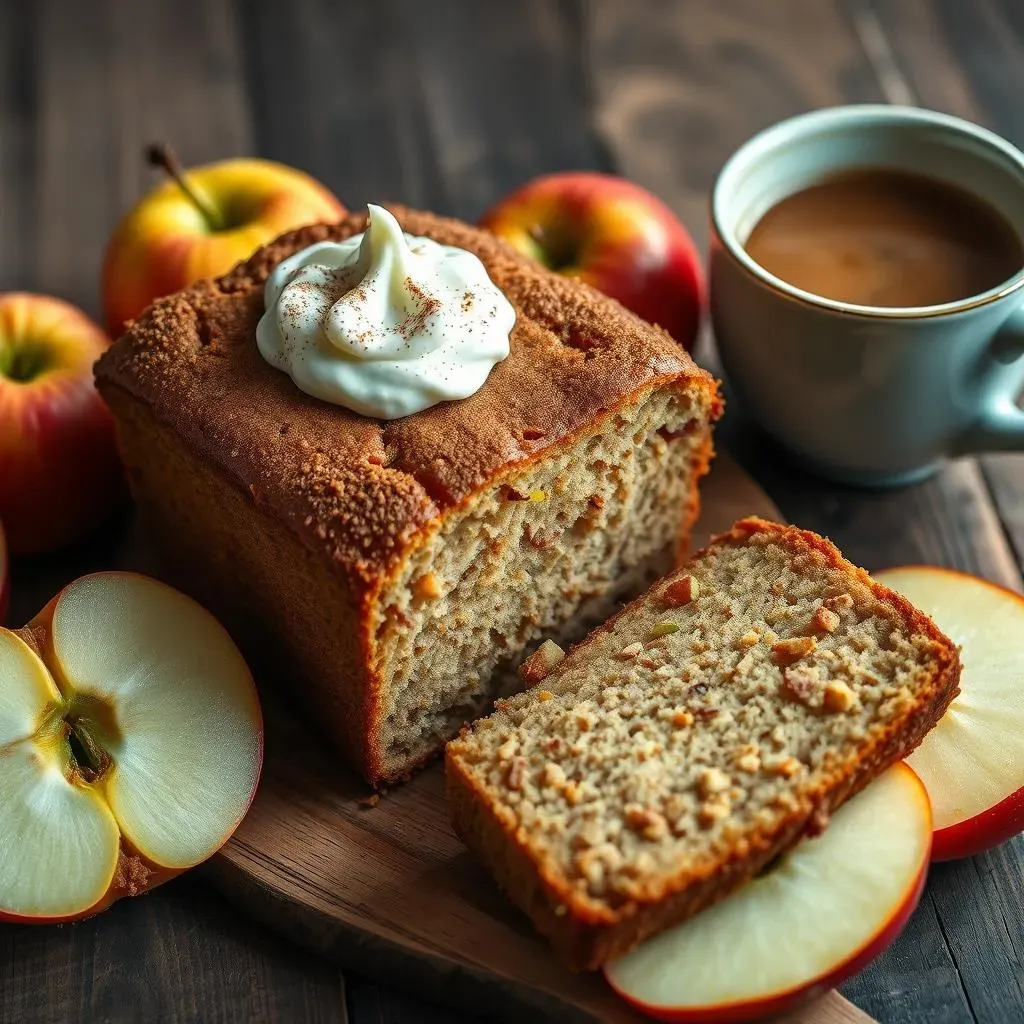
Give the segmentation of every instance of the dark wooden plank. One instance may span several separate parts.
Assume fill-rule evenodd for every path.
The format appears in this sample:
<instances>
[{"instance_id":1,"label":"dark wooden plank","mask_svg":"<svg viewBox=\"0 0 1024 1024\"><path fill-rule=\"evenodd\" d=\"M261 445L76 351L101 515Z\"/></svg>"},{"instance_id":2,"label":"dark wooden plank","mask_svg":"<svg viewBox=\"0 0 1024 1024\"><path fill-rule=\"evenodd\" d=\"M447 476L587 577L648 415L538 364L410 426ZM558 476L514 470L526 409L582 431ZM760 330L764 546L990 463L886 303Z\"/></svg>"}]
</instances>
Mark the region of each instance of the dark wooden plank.
<instances>
[{"instance_id":1,"label":"dark wooden plank","mask_svg":"<svg viewBox=\"0 0 1024 1024\"><path fill-rule=\"evenodd\" d=\"M435 1007L397 992L382 990L379 986L363 980L355 980L349 984L349 1008L351 1019L355 1024L451 1024L454 1014L460 1013L449 1008ZM460 1015L459 1020L466 1019Z\"/></svg>"},{"instance_id":2,"label":"dark wooden plank","mask_svg":"<svg viewBox=\"0 0 1024 1024\"><path fill-rule=\"evenodd\" d=\"M882 1024L890 1022L912 1022L916 1024L965 1024L973 1019L969 1004L963 999L950 998L950 972L955 970L933 901L924 898L899 938L889 951L842 987L843 994Z\"/></svg>"},{"instance_id":3,"label":"dark wooden plank","mask_svg":"<svg viewBox=\"0 0 1024 1024\"><path fill-rule=\"evenodd\" d=\"M301 165L333 188L351 206L388 197L473 220L504 191L545 170L603 166L603 156L586 121L577 6L568 2L502 0L483 4L446 0L426 5L411 0L350 5L297 0L287 20L270 4L243 8L250 88L259 114L255 129L261 153ZM292 56L286 67L278 58L283 51Z\"/></svg>"},{"instance_id":4,"label":"dark wooden plank","mask_svg":"<svg viewBox=\"0 0 1024 1024\"><path fill-rule=\"evenodd\" d=\"M248 148L247 110L236 72L239 64L232 4L226 0L175 0L171 3L106 0L87 5L64 2L29 4L6 0L0 7L0 285L56 293L98 313L98 268L103 244L115 220L152 180L141 162L141 144L153 136L173 138L187 160L215 158ZM122 902L95 919L64 927L0 926L0 1021L35 1022L91 1021L300 1020L337 1022L346 1020L344 980L335 966L311 958L245 918L194 875L140 899ZM123 533L124 521L111 524L88 546L45 559L15 564L12 621L23 622L69 578L114 563Z\"/></svg>"},{"instance_id":5,"label":"dark wooden plank","mask_svg":"<svg viewBox=\"0 0 1024 1024\"><path fill-rule=\"evenodd\" d=\"M944 50L953 54L954 62L969 83L971 112L967 115L990 125L1017 145L1024 145L1024 112L1021 108L1020 97L1024 91L1024 15L1017 0L977 0L969 6L953 0L935 0L935 16ZM930 93L942 71L922 63L913 83L923 96ZM895 44L902 50L902 35L894 35Z\"/></svg>"},{"instance_id":6,"label":"dark wooden plank","mask_svg":"<svg viewBox=\"0 0 1024 1024\"><path fill-rule=\"evenodd\" d=\"M31 217L35 167L32 136L37 114L37 97L32 85L31 57L35 26L32 6L12 0L6 0L0 6L0 123L4 127L0 136L0 195L4 200L0 205L0 285L6 290L25 290L33 285L29 270L34 264L35 241L34 228Z\"/></svg>"},{"instance_id":7,"label":"dark wooden plank","mask_svg":"<svg viewBox=\"0 0 1024 1024\"><path fill-rule=\"evenodd\" d=\"M982 856L933 867L931 891L955 962L959 968L972 1010L979 1021L1007 1021L1024 1019L1024 913L1024 888L1020 884L1024 854L1024 835L1010 841Z\"/></svg>"},{"instance_id":8,"label":"dark wooden plank","mask_svg":"<svg viewBox=\"0 0 1024 1024\"><path fill-rule=\"evenodd\" d=\"M585 7L589 13L587 66L592 69L596 124L622 173L647 185L670 203L702 245L706 244L707 198L718 169L731 152L757 130L807 108L853 101L878 101L878 87L840 8L830 0L788 0L784 5L760 3L755 0L717 0L712 4L691 0L680 3L646 0L624 5L613 0L600 0Z\"/></svg>"},{"instance_id":9,"label":"dark wooden plank","mask_svg":"<svg viewBox=\"0 0 1024 1024\"><path fill-rule=\"evenodd\" d=\"M1002 526L1015 553L1019 565L1024 569L1024 457L1018 454L985 456L981 461L984 473L995 500Z\"/></svg>"},{"instance_id":10,"label":"dark wooden plank","mask_svg":"<svg viewBox=\"0 0 1024 1024\"><path fill-rule=\"evenodd\" d=\"M874 37L876 47L886 53L908 91L912 101L987 125L1018 146L1024 145L1024 109L1019 100L1024 91L1024 6L1014 0L985 0L968 7L954 0L906 0L900 4L860 1L850 5L851 17L863 36ZM1024 570L1024 458L1019 455L988 455L980 460L985 478L1019 566Z\"/></svg>"},{"instance_id":11,"label":"dark wooden plank","mask_svg":"<svg viewBox=\"0 0 1024 1024\"><path fill-rule=\"evenodd\" d=\"M738 410L731 412L718 436L769 492L789 518L833 538L850 558L872 571L894 565L921 562L963 569L1020 590L1021 576L998 513L990 500L978 460L964 458L950 463L928 481L904 489L872 491L827 484L798 467L779 448L752 429Z\"/></svg>"},{"instance_id":12,"label":"dark wooden plank","mask_svg":"<svg viewBox=\"0 0 1024 1024\"><path fill-rule=\"evenodd\" d=\"M966 107L969 88L962 72L946 77L929 39L939 33L926 4L788 3L783 18L778 7L745 0L720 0L714 5L666 5L650 0L624 8L610 1L592 4L590 67L594 68L598 123L622 169L664 196L703 240L706 198L718 167L735 147L760 127L805 109L830 103L913 100L912 68L930 63L944 93L937 105ZM900 491L872 493L828 485L798 470L777 448L757 435L734 409L719 435L766 487L790 519L831 535L854 559L871 568L917 560L958 566L1019 587L1020 574L976 459L960 460L925 484ZM1013 940L992 925L976 948L966 937L964 917L952 911L990 897L957 884L961 876L947 871L937 876L910 927L884 956L845 988L848 994L882 1021L945 1020L1002 1020L997 1011L1024 1014L1015 982L1007 975L1017 961ZM902 16L914 55L904 68L878 12L883 8ZM1009 894L1019 893L1019 883L1009 870L993 883ZM986 972L978 963L986 956L1007 969ZM987 985L996 995L980 999L978 988Z\"/></svg>"},{"instance_id":13,"label":"dark wooden plank","mask_svg":"<svg viewBox=\"0 0 1024 1024\"><path fill-rule=\"evenodd\" d=\"M96 114L109 111L107 75L96 73L95 62L116 58L112 41L112 11L108 3L87 7L50 3L34 6L36 39L32 53L33 83L36 99L33 141L36 157L31 227L35 240L34 264L30 267L35 287L81 306L94 316L98 314L98 274L104 242L118 212L118 196L111 186L116 169L115 119Z\"/></svg>"},{"instance_id":14,"label":"dark wooden plank","mask_svg":"<svg viewBox=\"0 0 1024 1024\"><path fill-rule=\"evenodd\" d=\"M886 99L896 103L896 94L902 94L902 101L942 110L969 119L978 120L971 88L960 62L953 53L934 0L909 0L899 3L876 3L871 0L848 0L846 10L855 31L874 70ZM898 84L885 82L894 75Z\"/></svg>"},{"instance_id":15,"label":"dark wooden plank","mask_svg":"<svg viewBox=\"0 0 1024 1024\"><path fill-rule=\"evenodd\" d=\"M328 0L293 0L285 17L276 3L239 5L248 87L256 114L255 137L260 154L300 167L319 178L350 206L396 199L415 206L438 205L440 186L426 126L425 99L417 68L417 53L399 2L339 4Z\"/></svg>"},{"instance_id":16,"label":"dark wooden plank","mask_svg":"<svg viewBox=\"0 0 1024 1024\"><path fill-rule=\"evenodd\" d=\"M426 103L427 129L436 158L445 210L472 222L500 196L537 174L568 169L607 169L607 156L591 128L582 43L584 5L567 0L504 0L469 5L461 0L441 0L428 5L407 0L403 6L416 47L417 64Z\"/></svg>"},{"instance_id":17,"label":"dark wooden plank","mask_svg":"<svg viewBox=\"0 0 1024 1024\"><path fill-rule=\"evenodd\" d=\"M9 926L0 927L0 1020L30 1024L156 1021L166 1022L227 1021L277 1022L286 1020L337 1024L346 1020L344 984L338 971L245 919L218 894L193 876L175 881L149 895L115 905L99 919L61 927Z\"/></svg>"}]
</instances>

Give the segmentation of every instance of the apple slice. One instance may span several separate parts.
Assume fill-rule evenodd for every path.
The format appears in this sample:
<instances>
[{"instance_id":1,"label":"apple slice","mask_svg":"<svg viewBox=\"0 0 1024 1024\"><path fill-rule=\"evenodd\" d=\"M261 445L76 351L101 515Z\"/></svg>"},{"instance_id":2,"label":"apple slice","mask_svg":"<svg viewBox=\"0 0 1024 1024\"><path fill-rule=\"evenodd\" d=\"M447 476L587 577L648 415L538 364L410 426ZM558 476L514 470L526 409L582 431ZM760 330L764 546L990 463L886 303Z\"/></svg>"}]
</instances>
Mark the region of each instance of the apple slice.
<instances>
[{"instance_id":1,"label":"apple slice","mask_svg":"<svg viewBox=\"0 0 1024 1024\"><path fill-rule=\"evenodd\" d=\"M78 579L62 591L21 631L0 630L0 917L29 921L74 919L97 912L122 896L137 894L208 858L228 839L242 819L254 795L262 763L263 734L261 713L250 671L224 628L197 603L161 583L132 573L102 573Z\"/></svg>"},{"instance_id":2,"label":"apple slice","mask_svg":"<svg viewBox=\"0 0 1024 1024\"><path fill-rule=\"evenodd\" d=\"M643 1012L660 1020L697 1024L749 1021L780 1013L817 996L863 968L898 935L918 902L927 874L931 835L931 814L925 786L905 764L895 765L838 810L822 837L804 840L736 893L693 918L651 939L603 970L616 992Z\"/></svg>"},{"instance_id":3,"label":"apple slice","mask_svg":"<svg viewBox=\"0 0 1024 1024\"><path fill-rule=\"evenodd\" d=\"M1024 596L979 578L939 567L911 566L878 572L874 578L902 594L927 614L961 649L961 690L940 721L908 759L928 789L934 812L933 860L945 860L977 854L1024 830Z\"/></svg>"}]
</instances>

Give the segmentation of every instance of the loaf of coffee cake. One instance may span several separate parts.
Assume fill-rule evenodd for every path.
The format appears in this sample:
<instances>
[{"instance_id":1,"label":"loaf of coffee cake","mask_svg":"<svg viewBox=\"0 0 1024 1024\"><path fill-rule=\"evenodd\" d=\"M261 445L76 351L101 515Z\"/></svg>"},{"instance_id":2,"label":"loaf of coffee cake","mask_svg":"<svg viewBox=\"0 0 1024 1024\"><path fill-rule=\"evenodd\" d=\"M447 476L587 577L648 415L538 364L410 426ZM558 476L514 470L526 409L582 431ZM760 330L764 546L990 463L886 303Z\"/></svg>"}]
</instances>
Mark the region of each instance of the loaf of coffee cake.
<instances>
[{"instance_id":1,"label":"loaf of coffee cake","mask_svg":"<svg viewBox=\"0 0 1024 1024\"><path fill-rule=\"evenodd\" d=\"M960 668L957 649L928 618L845 560L827 540L805 531L748 518L560 659L552 647L541 648L527 666L527 676L544 679L471 727L447 747L448 794L455 828L571 967L594 968L624 953L640 940L697 912L736 888L802 837L823 830L832 811L919 743L956 694Z\"/></svg>"},{"instance_id":2,"label":"loaf of coffee cake","mask_svg":"<svg viewBox=\"0 0 1024 1024\"><path fill-rule=\"evenodd\" d=\"M319 241L339 241L365 229L365 214L287 234L226 275L158 301L98 363L96 383L113 412L133 494L177 581L220 615L245 647L278 653L275 674L313 713L351 763L374 785L398 779L436 752L464 721L481 712L508 683L524 653L544 635L572 633L587 614L601 615L668 567L686 542L698 508L698 484L712 454L711 425L721 407L715 383L669 337L587 286L546 271L480 230L429 214L394 208L405 231L474 252L516 311L509 352L476 394L392 421L376 421L308 396L260 357L255 340L267 275L282 259Z\"/></svg>"}]
</instances>

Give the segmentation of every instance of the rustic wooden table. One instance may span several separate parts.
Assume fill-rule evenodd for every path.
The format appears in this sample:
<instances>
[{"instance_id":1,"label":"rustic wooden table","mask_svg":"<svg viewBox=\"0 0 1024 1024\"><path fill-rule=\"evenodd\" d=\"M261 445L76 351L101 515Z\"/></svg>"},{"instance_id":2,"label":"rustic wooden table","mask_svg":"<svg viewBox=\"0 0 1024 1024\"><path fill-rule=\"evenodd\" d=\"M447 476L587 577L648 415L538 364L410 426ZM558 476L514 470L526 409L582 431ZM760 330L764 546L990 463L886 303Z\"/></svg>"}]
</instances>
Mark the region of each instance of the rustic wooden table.
<instances>
[{"instance_id":1,"label":"rustic wooden table","mask_svg":"<svg viewBox=\"0 0 1024 1024\"><path fill-rule=\"evenodd\" d=\"M391 198L474 220L493 199L540 171L584 167L620 171L663 195L704 243L706 196L724 157L756 130L806 108L856 101L919 103L979 120L1024 145L1024 4L1015 0L434 0L237 0L0 0L0 288L51 291L95 312L102 245L118 215L152 182L139 157L143 141L167 138L190 163L253 152L306 168L351 204ZM73 928L0 927L0 1021L284 1021L425 1022L466 1018L390 990L366 983L295 949L248 921L194 874ZM1019 589L1024 558L1024 456L959 460L925 485L873 494L828 486L799 472L748 430L734 410L720 435L794 521L828 534L867 568L919 560L964 568ZM1024 1022L1024 838L980 858L934 868L922 905L897 943L843 991L882 1022ZM102 563L112 532L72 556L16 566L14 620L24 621L64 579Z\"/></svg>"}]
</instances>

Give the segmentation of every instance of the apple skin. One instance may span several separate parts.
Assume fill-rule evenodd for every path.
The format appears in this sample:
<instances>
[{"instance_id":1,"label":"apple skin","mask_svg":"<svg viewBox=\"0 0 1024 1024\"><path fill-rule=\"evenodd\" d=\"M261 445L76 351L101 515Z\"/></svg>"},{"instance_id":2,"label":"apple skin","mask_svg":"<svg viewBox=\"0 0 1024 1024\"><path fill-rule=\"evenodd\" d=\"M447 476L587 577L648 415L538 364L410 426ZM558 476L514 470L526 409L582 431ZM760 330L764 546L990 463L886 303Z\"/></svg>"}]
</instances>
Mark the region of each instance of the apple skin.
<instances>
[{"instance_id":1,"label":"apple skin","mask_svg":"<svg viewBox=\"0 0 1024 1024\"><path fill-rule=\"evenodd\" d=\"M1024 830L1024 786L993 806L973 817L936 831L933 836L932 861L936 862L963 858L981 853L1012 838ZM1018 592L986 579L987 585L1002 591L1012 598L1024 604L1024 600ZM951 574L973 579L969 574L957 570L945 569Z\"/></svg>"},{"instance_id":2,"label":"apple skin","mask_svg":"<svg viewBox=\"0 0 1024 1024\"><path fill-rule=\"evenodd\" d=\"M187 181L223 219L225 225L216 230L174 179L165 181L148 194L124 217L107 245L102 274L103 311L110 334L115 337L155 299L179 290L201 279L218 276L282 233L308 223L338 221L347 210L332 193L307 174L274 162L255 159L233 159L188 170Z\"/></svg>"},{"instance_id":3,"label":"apple skin","mask_svg":"<svg viewBox=\"0 0 1024 1024\"><path fill-rule=\"evenodd\" d=\"M98 525L124 497L122 467L115 448L113 419L94 386L92 364L109 346L109 337L79 309L55 298L27 293L0 293L0 512L11 557L31 555L55 549L78 539Z\"/></svg>"},{"instance_id":4,"label":"apple skin","mask_svg":"<svg viewBox=\"0 0 1024 1024\"><path fill-rule=\"evenodd\" d=\"M520 252L563 274L583 280L613 298L645 320L660 325L687 350L693 349L705 300L705 285L701 259L691 236L670 209L654 195L624 178L593 172L563 172L536 178L508 195L485 214L479 223Z\"/></svg>"},{"instance_id":5,"label":"apple skin","mask_svg":"<svg viewBox=\"0 0 1024 1024\"><path fill-rule=\"evenodd\" d=\"M1024 788L1020 788L997 804L974 817L939 830L934 833L932 858L934 862L959 859L983 852L1012 838L1024 830Z\"/></svg>"}]
</instances>

